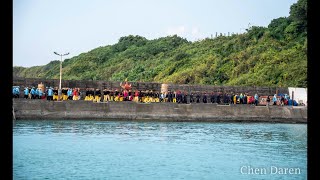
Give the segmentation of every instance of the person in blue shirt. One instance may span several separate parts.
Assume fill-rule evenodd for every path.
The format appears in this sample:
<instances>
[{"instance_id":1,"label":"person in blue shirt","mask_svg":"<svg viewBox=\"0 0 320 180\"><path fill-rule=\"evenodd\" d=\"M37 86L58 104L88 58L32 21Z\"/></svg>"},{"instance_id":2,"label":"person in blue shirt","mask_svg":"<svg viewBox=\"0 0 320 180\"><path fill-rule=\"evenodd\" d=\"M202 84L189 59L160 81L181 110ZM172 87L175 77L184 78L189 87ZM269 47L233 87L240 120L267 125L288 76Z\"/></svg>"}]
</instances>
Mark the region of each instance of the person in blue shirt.
<instances>
[{"instance_id":1,"label":"person in blue shirt","mask_svg":"<svg viewBox=\"0 0 320 180\"><path fill-rule=\"evenodd\" d=\"M13 98L16 98L16 91L14 86L12 89L12 94Z\"/></svg>"},{"instance_id":2,"label":"person in blue shirt","mask_svg":"<svg viewBox=\"0 0 320 180\"><path fill-rule=\"evenodd\" d=\"M71 100L72 100L72 88L69 88L67 92L68 99Z\"/></svg>"},{"instance_id":3,"label":"person in blue shirt","mask_svg":"<svg viewBox=\"0 0 320 180\"><path fill-rule=\"evenodd\" d=\"M259 97L256 93L254 96L255 104L257 107L258 103Z\"/></svg>"},{"instance_id":4,"label":"person in blue shirt","mask_svg":"<svg viewBox=\"0 0 320 180\"><path fill-rule=\"evenodd\" d=\"M53 100L53 90L51 86L48 90L47 95L47 100L50 100L48 101Z\"/></svg>"},{"instance_id":5,"label":"person in blue shirt","mask_svg":"<svg viewBox=\"0 0 320 180\"><path fill-rule=\"evenodd\" d=\"M285 94L284 98L287 100L289 100L290 97L286 94Z\"/></svg>"},{"instance_id":6,"label":"person in blue shirt","mask_svg":"<svg viewBox=\"0 0 320 180\"><path fill-rule=\"evenodd\" d=\"M20 92L20 87L16 87L15 89L16 93L16 97L19 98Z\"/></svg>"},{"instance_id":7,"label":"person in blue shirt","mask_svg":"<svg viewBox=\"0 0 320 180\"><path fill-rule=\"evenodd\" d=\"M276 94L274 94L273 99L273 105L277 105L277 98Z\"/></svg>"},{"instance_id":8,"label":"person in blue shirt","mask_svg":"<svg viewBox=\"0 0 320 180\"><path fill-rule=\"evenodd\" d=\"M243 104L243 94L241 92L239 98L239 103L242 104Z\"/></svg>"},{"instance_id":9,"label":"person in blue shirt","mask_svg":"<svg viewBox=\"0 0 320 180\"><path fill-rule=\"evenodd\" d=\"M34 86L31 90L31 98L34 99L36 98L36 92Z\"/></svg>"},{"instance_id":10,"label":"person in blue shirt","mask_svg":"<svg viewBox=\"0 0 320 180\"><path fill-rule=\"evenodd\" d=\"M39 88L38 91L38 98L41 99L43 95L42 89Z\"/></svg>"},{"instance_id":11,"label":"person in blue shirt","mask_svg":"<svg viewBox=\"0 0 320 180\"><path fill-rule=\"evenodd\" d=\"M39 91L38 87L35 91L36 100L37 99L39 99Z\"/></svg>"},{"instance_id":12,"label":"person in blue shirt","mask_svg":"<svg viewBox=\"0 0 320 180\"><path fill-rule=\"evenodd\" d=\"M15 98L19 98L20 91L19 87L13 87L12 92L13 97Z\"/></svg>"},{"instance_id":13,"label":"person in blue shirt","mask_svg":"<svg viewBox=\"0 0 320 180\"><path fill-rule=\"evenodd\" d=\"M25 87L24 92L24 98L27 99L28 99L29 91L28 87Z\"/></svg>"}]
</instances>

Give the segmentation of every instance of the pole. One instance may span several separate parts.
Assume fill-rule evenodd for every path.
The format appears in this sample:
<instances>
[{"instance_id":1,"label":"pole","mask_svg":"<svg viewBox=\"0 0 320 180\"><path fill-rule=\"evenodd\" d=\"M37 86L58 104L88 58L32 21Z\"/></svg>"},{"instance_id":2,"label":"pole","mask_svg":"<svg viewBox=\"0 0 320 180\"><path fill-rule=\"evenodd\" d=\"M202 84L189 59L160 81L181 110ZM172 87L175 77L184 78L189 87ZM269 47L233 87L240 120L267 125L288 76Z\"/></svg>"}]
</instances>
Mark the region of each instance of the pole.
<instances>
[{"instance_id":1,"label":"pole","mask_svg":"<svg viewBox=\"0 0 320 180\"><path fill-rule=\"evenodd\" d=\"M61 89L61 85L62 73L62 55L61 55L60 68L60 76L59 89Z\"/></svg>"},{"instance_id":2,"label":"pole","mask_svg":"<svg viewBox=\"0 0 320 180\"><path fill-rule=\"evenodd\" d=\"M59 83L58 96L58 101L62 100L61 99L62 92L61 87L62 73L62 55L59 56L61 56L60 67L60 79Z\"/></svg>"},{"instance_id":3,"label":"pole","mask_svg":"<svg viewBox=\"0 0 320 180\"><path fill-rule=\"evenodd\" d=\"M294 104L294 91L292 91L292 107Z\"/></svg>"},{"instance_id":4,"label":"pole","mask_svg":"<svg viewBox=\"0 0 320 180\"><path fill-rule=\"evenodd\" d=\"M70 53L60 54L56 52L54 52L54 54L59 55L61 57L60 66L60 79L58 93L58 101L62 100L61 99L62 92L61 88L62 74L62 56L65 56L69 54Z\"/></svg>"}]
</instances>

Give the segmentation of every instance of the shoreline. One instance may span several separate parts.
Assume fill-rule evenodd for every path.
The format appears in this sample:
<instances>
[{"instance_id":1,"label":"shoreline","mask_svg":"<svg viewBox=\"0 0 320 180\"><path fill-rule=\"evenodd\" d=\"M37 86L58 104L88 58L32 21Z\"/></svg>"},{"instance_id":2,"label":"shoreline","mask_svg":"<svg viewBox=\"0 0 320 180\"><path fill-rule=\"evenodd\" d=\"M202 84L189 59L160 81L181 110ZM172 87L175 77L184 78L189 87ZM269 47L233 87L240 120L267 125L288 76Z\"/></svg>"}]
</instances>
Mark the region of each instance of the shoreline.
<instances>
[{"instance_id":1,"label":"shoreline","mask_svg":"<svg viewBox=\"0 0 320 180\"><path fill-rule=\"evenodd\" d=\"M242 123L251 122L289 123L307 123L307 106L254 106L247 104L231 104L227 105L206 103L180 104L174 103L139 103L127 101L123 102L103 102L99 103L88 101L66 101L58 102L42 100L13 99L13 107L16 120L101 120L124 121L152 121L175 122L238 122Z\"/></svg>"}]
</instances>

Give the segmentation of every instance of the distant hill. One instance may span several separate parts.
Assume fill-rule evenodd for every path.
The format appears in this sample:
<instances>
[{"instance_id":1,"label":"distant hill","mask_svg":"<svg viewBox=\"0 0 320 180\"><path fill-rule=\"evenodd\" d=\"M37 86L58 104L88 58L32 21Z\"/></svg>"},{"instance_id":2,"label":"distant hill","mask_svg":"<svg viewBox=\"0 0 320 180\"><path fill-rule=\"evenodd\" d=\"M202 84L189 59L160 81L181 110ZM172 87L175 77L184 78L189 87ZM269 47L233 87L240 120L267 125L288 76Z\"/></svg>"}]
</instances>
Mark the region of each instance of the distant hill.
<instances>
[{"instance_id":1,"label":"distant hill","mask_svg":"<svg viewBox=\"0 0 320 180\"><path fill-rule=\"evenodd\" d=\"M190 42L185 39L175 35L149 40L138 35L131 35L120 38L118 43L97 48L66 60L62 63L63 69L63 79L70 80L94 80L123 81L126 77L130 81L142 81L176 83L218 85L260 86L301 87L307 87L307 0L300 0L290 7L290 16L273 19L267 27L252 26L242 34L234 34L230 36L220 36L213 38L208 38L194 42ZM28 68L20 67L13 67L13 77L59 79L59 60L55 60L43 66L36 66Z\"/></svg>"}]
</instances>

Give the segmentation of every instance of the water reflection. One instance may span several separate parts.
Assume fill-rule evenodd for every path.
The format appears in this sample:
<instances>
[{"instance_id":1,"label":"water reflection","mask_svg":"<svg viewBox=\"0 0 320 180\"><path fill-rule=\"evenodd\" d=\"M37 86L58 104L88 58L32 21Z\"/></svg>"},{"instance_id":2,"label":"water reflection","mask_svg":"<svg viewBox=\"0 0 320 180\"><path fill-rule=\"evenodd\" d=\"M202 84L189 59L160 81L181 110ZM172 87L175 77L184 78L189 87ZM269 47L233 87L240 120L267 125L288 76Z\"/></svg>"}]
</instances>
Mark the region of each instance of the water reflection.
<instances>
[{"instance_id":1,"label":"water reflection","mask_svg":"<svg viewBox=\"0 0 320 180\"><path fill-rule=\"evenodd\" d=\"M19 135L26 135L35 133L42 134L71 134L83 136L112 136L121 139L135 138L140 139L149 139L152 141L173 141L180 142L187 141L191 139L193 143L206 142L214 141L224 143L241 143L246 142L246 144L259 145L267 144L273 146L287 146L300 148L305 145L295 145L294 141L306 141L306 125L302 124L281 124L247 123L215 123L171 122L154 122L120 121L51 121L45 120L43 121L20 121L14 124L13 133ZM228 137L228 142L223 142L224 137ZM151 139L148 137L154 137Z\"/></svg>"}]
</instances>

